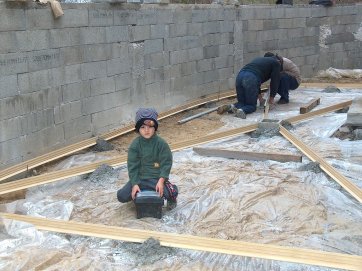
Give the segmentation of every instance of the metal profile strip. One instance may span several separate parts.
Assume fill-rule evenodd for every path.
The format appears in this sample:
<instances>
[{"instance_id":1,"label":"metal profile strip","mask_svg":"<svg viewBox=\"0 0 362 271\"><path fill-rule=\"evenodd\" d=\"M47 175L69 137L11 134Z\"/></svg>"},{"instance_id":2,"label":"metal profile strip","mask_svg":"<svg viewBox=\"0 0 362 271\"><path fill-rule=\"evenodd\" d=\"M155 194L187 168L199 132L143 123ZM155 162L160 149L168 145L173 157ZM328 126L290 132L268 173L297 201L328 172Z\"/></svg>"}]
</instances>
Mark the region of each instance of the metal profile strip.
<instances>
[{"instance_id":1,"label":"metal profile strip","mask_svg":"<svg viewBox=\"0 0 362 271\"><path fill-rule=\"evenodd\" d=\"M149 238L154 238L158 240L162 246L205 251L217 253L260 258L304 264L316 265L320 266L353 270L361 270L362 264L362 256L320 251L309 249L288 247L266 244L262 244L233 240L224 240L220 239L172 233L153 231L126 228L96 224L40 218L14 214L0 213L0 217L26 222L34 225L37 229L55 232L102 238L126 241L131 242L143 242Z\"/></svg>"},{"instance_id":2,"label":"metal profile strip","mask_svg":"<svg viewBox=\"0 0 362 271\"><path fill-rule=\"evenodd\" d=\"M66 146L62 148L58 149L28 160L0 171L0 182L25 171L55 160L65 156L87 148L95 145L97 138L101 138L105 140L109 140L114 138L125 134L130 132L134 130L134 123L125 127L117 129L99 136L84 140L71 145ZM191 109L211 101L217 101L221 99L224 99L235 96L235 91L229 91L224 93L216 94L209 95L171 110L164 112L159 115L160 120L165 118L176 114L186 110Z\"/></svg>"},{"instance_id":3,"label":"metal profile strip","mask_svg":"<svg viewBox=\"0 0 362 271\"><path fill-rule=\"evenodd\" d=\"M59 180L84 174L92 172L98 167L103 164L106 164L110 166L118 166L126 163L127 159L127 155L122 155L110 159L97 162L86 165L58 171L47 173L40 175L0 184L0 195L36 186L38 185L50 183ZM243 133L250 132L256 130L258 124L257 123L246 126L209 135L203 137L182 142L170 145L171 150L175 151L191 147L200 144L237 135Z\"/></svg>"},{"instance_id":4,"label":"metal profile strip","mask_svg":"<svg viewBox=\"0 0 362 271\"><path fill-rule=\"evenodd\" d=\"M296 147L310 159L314 162L318 162L321 169L331 177L338 183L346 190L356 199L362 204L362 190L357 186L346 178L330 165L321 157L318 155L310 148L290 132L284 127L280 126L280 133Z\"/></svg>"}]
</instances>

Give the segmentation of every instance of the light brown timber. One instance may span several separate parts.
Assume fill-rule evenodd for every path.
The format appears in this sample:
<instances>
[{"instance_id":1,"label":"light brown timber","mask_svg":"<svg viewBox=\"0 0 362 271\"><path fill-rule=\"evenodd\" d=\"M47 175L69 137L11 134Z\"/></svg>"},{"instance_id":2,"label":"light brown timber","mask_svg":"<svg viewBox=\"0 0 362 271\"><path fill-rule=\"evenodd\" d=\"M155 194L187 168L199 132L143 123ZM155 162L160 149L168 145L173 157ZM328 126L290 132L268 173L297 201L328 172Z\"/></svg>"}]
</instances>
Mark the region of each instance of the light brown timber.
<instances>
[{"instance_id":1,"label":"light brown timber","mask_svg":"<svg viewBox=\"0 0 362 271\"><path fill-rule=\"evenodd\" d=\"M57 171L52 172L40 175L0 184L0 195L32 187L43 184L45 184L64 179L92 172L98 167L103 164L106 164L110 166L118 166L126 163L127 159L127 155L121 155L123 156L118 156L111 159L100 161L86 165L63 170ZM222 132L209 135L203 137L182 142L173 144L169 144L172 151L175 151L201 144L233 136L240 134L254 131L258 127L257 123L242 127Z\"/></svg>"},{"instance_id":2,"label":"light brown timber","mask_svg":"<svg viewBox=\"0 0 362 271\"><path fill-rule=\"evenodd\" d=\"M285 121L287 121L291 123L292 124L309 119L319 115L321 115L332 112L348 107L352 104L352 100L348 100L348 101L343 102L333 105L325 107L321 109L310 112L292 117L285 119Z\"/></svg>"},{"instance_id":3,"label":"light brown timber","mask_svg":"<svg viewBox=\"0 0 362 271\"><path fill-rule=\"evenodd\" d=\"M309 249L288 247L266 244L262 244L233 240L226 240L164 232L133 229L71 221L66 221L27 216L14 214L0 213L0 217L26 222L34 225L37 229L55 232L102 238L142 243L151 237L158 240L162 246L205 251L211 252L267 259L297 263L352 270L362 270L362 256L320 251Z\"/></svg>"},{"instance_id":4,"label":"light brown timber","mask_svg":"<svg viewBox=\"0 0 362 271\"><path fill-rule=\"evenodd\" d=\"M346 178L346 177L341 174L324 160L323 158L318 155L310 148L300 140L284 127L280 126L280 133L295 146L310 159L314 162L318 162L321 169L325 172L338 183L348 192L356 199L362 204L362 190L357 186Z\"/></svg>"},{"instance_id":5,"label":"light brown timber","mask_svg":"<svg viewBox=\"0 0 362 271\"><path fill-rule=\"evenodd\" d=\"M101 138L105 140L109 140L133 131L134 131L134 123L125 127L117 129L99 136L84 140L47 153L34 158L4 169L0 171L0 182L18 174L55 160L68 155L87 148L95 145L98 138ZM203 97L181 106L171 110L164 112L159 115L159 120L163 119L189 109L191 109L206 103L235 96L235 91L226 91L228 92L214 94Z\"/></svg>"},{"instance_id":6,"label":"light brown timber","mask_svg":"<svg viewBox=\"0 0 362 271\"><path fill-rule=\"evenodd\" d=\"M320 98L316 98L312 100L307 104L305 105L300 107L300 114L304 114L311 111L314 108L318 105L320 104Z\"/></svg>"},{"instance_id":7,"label":"light brown timber","mask_svg":"<svg viewBox=\"0 0 362 271\"><path fill-rule=\"evenodd\" d=\"M275 153L266 153L254 152L236 151L221 149L210 148L206 148L194 147L193 150L198 154L204 156L219 157L237 159L246 160L261 161L272 160L282 162L302 162L302 156L300 155L287 154Z\"/></svg>"}]
</instances>

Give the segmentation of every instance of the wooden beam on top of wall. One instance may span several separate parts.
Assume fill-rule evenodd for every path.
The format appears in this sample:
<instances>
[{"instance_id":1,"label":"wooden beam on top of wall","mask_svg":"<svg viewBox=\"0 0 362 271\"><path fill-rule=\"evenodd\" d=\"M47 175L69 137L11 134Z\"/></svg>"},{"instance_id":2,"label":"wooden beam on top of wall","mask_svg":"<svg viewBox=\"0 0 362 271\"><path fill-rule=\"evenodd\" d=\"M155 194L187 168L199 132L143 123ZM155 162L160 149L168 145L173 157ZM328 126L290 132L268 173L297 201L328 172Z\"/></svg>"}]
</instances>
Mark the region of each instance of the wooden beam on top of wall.
<instances>
[{"instance_id":1,"label":"wooden beam on top of wall","mask_svg":"<svg viewBox=\"0 0 362 271\"><path fill-rule=\"evenodd\" d=\"M129 125L101 135L97 137L93 137L64 147L47 153L34 158L4 169L0 171L0 183L5 180L11 177L16 175L27 171L36 167L58 159L95 145L98 138L101 138L105 140L109 140L128 133L134 131L134 124ZM219 93L208 95L202 98L197 99L191 102L168 111L159 114L159 121L165 118L195 107L199 106L208 102L215 101L222 99L230 98L235 96L235 91L226 91L228 92Z\"/></svg>"},{"instance_id":2,"label":"wooden beam on top of wall","mask_svg":"<svg viewBox=\"0 0 362 271\"><path fill-rule=\"evenodd\" d=\"M361 270L362 262L362 256L320 251L309 249L288 247L266 244L262 244L233 240L227 240L172 233L125 228L119 227L70 221L66 221L13 214L4 213L0 213L1 218L17 220L32 224L38 229L48 231L86 236L141 243L150 238L158 239L162 246L196 250L226 254L267 259L297 263L352 270Z\"/></svg>"},{"instance_id":3,"label":"wooden beam on top of wall","mask_svg":"<svg viewBox=\"0 0 362 271\"><path fill-rule=\"evenodd\" d=\"M302 152L310 159L314 162L318 162L320 168L338 183L357 200L362 204L362 190L356 185L341 174L334 168L326 162L323 158L318 155L310 148L290 132L282 126L280 126L280 133L295 146Z\"/></svg>"},{"instance_id":4,"label":"wooden beam on top of wall","mask_svg":"<svg viewBox=\"0 0 362 271\"><path fill-rule=\"evenodd\" d=\"M320 98L316 98L312 100L308 103L307 104L300 107L300 114L304 114L311 111L314 108L318 105L320 104Z\"/></svg>"},{"instance_id":5,"label":"wooden beam on top of wall","mask_svg":"<svg viewBox=\"0 0 362 271\"><path fill-rule=\"evenodd\" d=\"M242 151L235 151L222 149L194 147L193 150L198 154L203 156L228 158L245 160L260 161L272 160L280 162L302 162L302 156L300 155L289 154L273 153L248 152Z\"/></svg>"},{"instance_id":6,"label":"wooden beam on top of wall","mask_svg":"<svg viewBox=\"0 0 362 271\"><path fill-rule=\"evenodd\" d=\"M127 155L121 155L123 156L118 156L111 159L100 161L86 165L71 168L53 172L47 173L40 175L5 183L0 184L0 195L28 188L61 180L71 177L77 176L88 173L92 172L102 164L106 164L110 166L118 166L126 163L127 159ZM170 145L171 150L175 151L220 139L226 138L240 134L255 131L257 128L258 124L254 123L246 126L209 135L203 137L181 142Z\"/></svg>"}]
</instances>

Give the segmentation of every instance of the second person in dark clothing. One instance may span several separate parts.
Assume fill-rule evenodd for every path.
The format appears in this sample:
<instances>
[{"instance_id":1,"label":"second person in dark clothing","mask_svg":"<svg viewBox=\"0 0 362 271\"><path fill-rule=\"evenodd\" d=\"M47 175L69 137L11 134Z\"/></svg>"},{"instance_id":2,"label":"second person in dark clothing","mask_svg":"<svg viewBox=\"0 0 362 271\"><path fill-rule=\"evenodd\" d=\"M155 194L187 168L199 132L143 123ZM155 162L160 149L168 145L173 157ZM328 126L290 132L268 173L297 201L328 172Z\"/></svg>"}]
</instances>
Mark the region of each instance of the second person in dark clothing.
<instances>
[{"instance_id":1,"label":"second person in dark clothing","mask_svg":"<svg viewBox=\"0 0 362 271\"><path fill-rule=\"evenodd\" d=\"M280 73L282 69L282 58L277 56L273 57L259 57L254 59L240 70L236 79L236 85L237 103L229 105L224 105L219 107L217 112L220 114L227 112L236 114L234 116L245 119L246 115L256 111L257 100L261 85L263 83L270 79L270 101L272 101L276 94L279 86L280 77Z\"/></svg>"}]
</instances>

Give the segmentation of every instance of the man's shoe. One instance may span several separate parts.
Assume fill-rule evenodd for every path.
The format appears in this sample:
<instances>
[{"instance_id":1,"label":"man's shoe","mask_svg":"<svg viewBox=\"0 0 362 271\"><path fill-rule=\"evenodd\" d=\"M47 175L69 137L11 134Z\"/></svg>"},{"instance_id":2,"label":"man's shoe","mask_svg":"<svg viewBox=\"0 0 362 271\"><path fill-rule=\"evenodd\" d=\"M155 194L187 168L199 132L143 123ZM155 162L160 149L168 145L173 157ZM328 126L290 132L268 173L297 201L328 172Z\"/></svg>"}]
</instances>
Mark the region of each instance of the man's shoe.
<instances>
[{"instance_id":1,"label":"man's shoe","mask_svg":"<svg viewBox=\"0 0 362 271\"><path fill-rule=\"evenodd\" d=\"M229 104L227 105L223 105L219 107L218 106L217 113L219 114L223 114L227 112L230 112L232 110L232 106L234 105Z\"/></svg>"},{"instance_id":2,"label":"man's shoe","mask_svg":"<svg viewBox=\"0 0 362 271\"><path fill-rule=\"evenodd\" d=\"M277 103L278 104L287 104L290 102L286 100L281 98Z\"/></svg>"},{"instance_id":3,"label":"man's shoe","mask_svg":"<svg viewBox=\"0 0 362 271\"><path fill-rule=\"evenodd\" d=\"M235 113L235 117L237 117L242 119L246 119L246 115L244 111L241 109L237 109Z\"/></svg>"}]
</instances>

